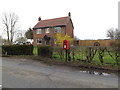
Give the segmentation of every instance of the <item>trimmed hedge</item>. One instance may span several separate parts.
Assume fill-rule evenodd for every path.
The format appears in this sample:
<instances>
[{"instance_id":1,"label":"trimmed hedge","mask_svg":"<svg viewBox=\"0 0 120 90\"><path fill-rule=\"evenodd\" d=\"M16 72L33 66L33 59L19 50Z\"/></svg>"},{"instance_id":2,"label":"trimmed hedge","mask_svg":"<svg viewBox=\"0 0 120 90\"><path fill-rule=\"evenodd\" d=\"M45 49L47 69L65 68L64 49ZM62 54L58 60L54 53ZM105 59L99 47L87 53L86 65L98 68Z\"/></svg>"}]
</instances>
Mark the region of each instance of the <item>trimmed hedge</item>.
<instances>
[{"instance_id":1,"label":"trimmed hedge","mask_svg":"<svg viewBox=\"0 0 120 90\"><path fill-rule=\"evenodd\" d=\"M5 55L33 55L33 45L3 45L2 48L2 54Z\"/></svg>"},{"instance_id":2,"label":"trimmed hedge","mask_svg":"<svg viewBox=\"0 0 120 90\"><path fill-rule=\"evenodd\" d=\"M44 57L52 57L53 52L53 48L50 46L38 46L38 55Z\"/></svg>"}]
</instances>

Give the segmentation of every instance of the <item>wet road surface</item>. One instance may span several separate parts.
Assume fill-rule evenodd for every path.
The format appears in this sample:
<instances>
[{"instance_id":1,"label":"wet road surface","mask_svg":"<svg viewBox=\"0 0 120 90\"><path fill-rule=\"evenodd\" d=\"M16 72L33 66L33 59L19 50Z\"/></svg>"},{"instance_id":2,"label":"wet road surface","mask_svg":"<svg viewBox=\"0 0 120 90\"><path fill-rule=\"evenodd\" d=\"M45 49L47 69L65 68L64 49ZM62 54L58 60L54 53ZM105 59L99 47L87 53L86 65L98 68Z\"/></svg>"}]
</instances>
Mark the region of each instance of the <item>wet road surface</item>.
<instances>
[{"instance_id":1,"label":"wet road surface","mask_svg":"<svg viewBox=\"0 0 120 90\"><path fill-rule=\"evenodd\" d=\"M99 75L99 72L94 72L94 74L89 74L89 72L87 71L81 71L70 68L69 67L52 65L47 65L37 61L32 60L22 59L10 58L5 57L3 58L2 59L2 83L3 87L8 88L118 88L118 76L114 74L110 74L104 73L101 75Z\"/></svg>"}]
</instances>

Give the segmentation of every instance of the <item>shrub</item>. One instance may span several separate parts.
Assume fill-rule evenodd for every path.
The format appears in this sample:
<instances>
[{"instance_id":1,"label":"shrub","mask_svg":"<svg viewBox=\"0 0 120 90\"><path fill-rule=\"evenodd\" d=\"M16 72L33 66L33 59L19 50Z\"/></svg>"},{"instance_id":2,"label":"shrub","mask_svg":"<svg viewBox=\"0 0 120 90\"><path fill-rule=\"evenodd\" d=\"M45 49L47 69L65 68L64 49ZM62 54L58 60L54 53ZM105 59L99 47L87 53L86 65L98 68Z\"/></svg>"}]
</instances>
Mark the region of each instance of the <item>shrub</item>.
<instances>
[{"instance_id":1,"label":"shrub","mask_svg":"<svg viewBox=\"0 0 120 90\"><path fill-rule=\"evenodd\" d=\"M3 45L2 48L2 52L3 56L4 54L11 55L32 55L33 47L33 45Z\"/></svg>"},{"instance_id":2,"label":"shrub","mask_svg":"<svg viewBox=\"0 0 120 90\"><path fill-rule=\"evenodd\" d=\"M33 55L38 55L38 48L39 47L35 46L33 48Z\"/></svg>"},{"instance_id":3,"label":"shrub","mask_svg":"<svg viewBox=\"0 0 120 90\"><path fill-rule=\"evenodd\" d=\"M39 46L38 49L38 55L44 57L52 57L53 49L51 46Z\"/></svg>"}]
</instances>

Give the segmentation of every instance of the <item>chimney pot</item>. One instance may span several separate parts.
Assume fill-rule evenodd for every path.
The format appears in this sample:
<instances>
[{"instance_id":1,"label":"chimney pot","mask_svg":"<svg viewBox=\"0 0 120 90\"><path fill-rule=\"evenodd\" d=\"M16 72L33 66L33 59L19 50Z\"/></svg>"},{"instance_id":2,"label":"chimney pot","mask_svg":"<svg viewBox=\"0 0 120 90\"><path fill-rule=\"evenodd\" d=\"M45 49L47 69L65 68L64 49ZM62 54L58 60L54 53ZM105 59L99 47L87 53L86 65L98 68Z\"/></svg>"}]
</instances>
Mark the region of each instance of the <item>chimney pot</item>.
<instances>
[{"instance_id":1,"label":"chimney pot","mask_svg":"<svg viewBox=\"0 0 120 90\"><path fill-rule=\"evenodd\" d=\"M71 13L69 11L68 16L71 17Z\"/></svg>"},{"instance_id":2,"label":"chimney pot","mask_svg":"<svg viewBox=\"0 0 120 90\"><path fill-rule=\"evenodd\" d=\"M39 16L38 21L41 21L41 17L40 18Z\"/></svg>"}]
</instances>

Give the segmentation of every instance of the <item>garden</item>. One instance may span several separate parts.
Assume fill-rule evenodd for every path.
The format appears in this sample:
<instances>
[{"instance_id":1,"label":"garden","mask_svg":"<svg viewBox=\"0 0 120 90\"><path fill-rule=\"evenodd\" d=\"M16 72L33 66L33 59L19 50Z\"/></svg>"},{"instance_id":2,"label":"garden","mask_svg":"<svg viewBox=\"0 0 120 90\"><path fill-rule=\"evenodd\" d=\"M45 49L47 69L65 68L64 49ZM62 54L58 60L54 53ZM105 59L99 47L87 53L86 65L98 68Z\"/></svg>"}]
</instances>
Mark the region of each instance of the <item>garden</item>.
<instances>
[{"instance_id":1,"label":"garden","mask_svg":"<svg viewBox=\"0 0 120 90\"><path fill-rule=\"evenodd\" d=\"M92 63L100 65L106 65L104 64L109 65L119 65L120 63L120 56L119 52L117 48L107 47L95 47L93 46L89 47L91 46L87 47L77 46L75 47L71 47L71 50L70 48L68 59L66 59L66 54L65 50L61 49L63 48L57 48L59 47L54 48L53 54L52 57L59 60L68 61L76 61L81 62Z\"/></svg>"}]
</instances>

